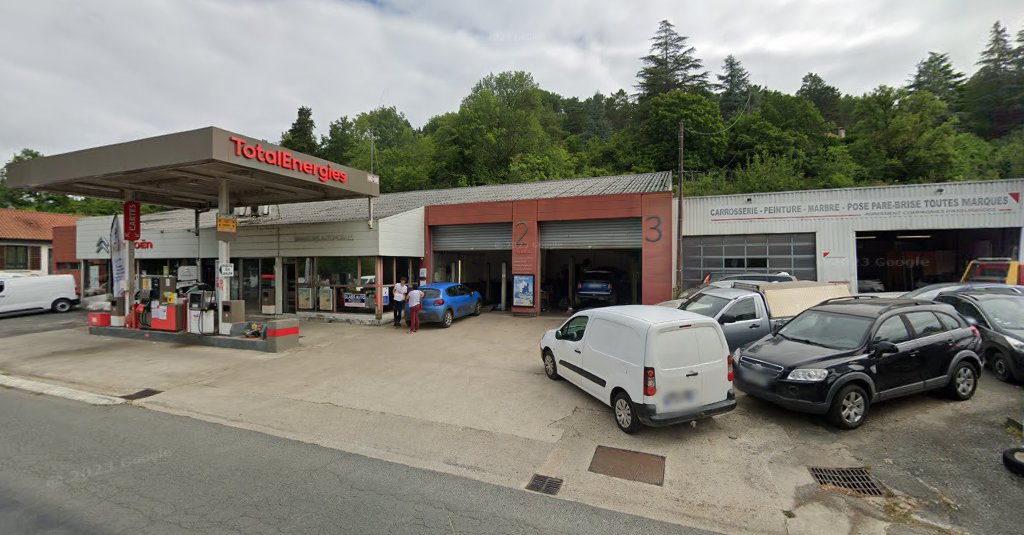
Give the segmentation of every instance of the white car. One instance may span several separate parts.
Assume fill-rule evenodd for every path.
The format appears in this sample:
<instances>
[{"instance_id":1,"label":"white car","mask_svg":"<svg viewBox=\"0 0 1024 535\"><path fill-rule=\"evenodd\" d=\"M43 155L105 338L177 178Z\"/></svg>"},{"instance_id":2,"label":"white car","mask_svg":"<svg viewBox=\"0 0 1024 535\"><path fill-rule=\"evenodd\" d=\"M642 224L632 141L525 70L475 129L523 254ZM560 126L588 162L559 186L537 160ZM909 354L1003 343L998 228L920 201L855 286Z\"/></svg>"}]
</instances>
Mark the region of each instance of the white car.
<instances>
[{"instance_id":1,"label":"white car","mask_svg":"<svg viewBox=\"0 0 1024 535\"><path fill-rule=\"evenodd\" d=\"M722 329L714 319L689 312L660 306L628 305L582 311L569 318L559 329L548 331L539 342L546 375L551 379L564 378L613 408L616 423L625 433L635 433L642 425L661 426L697 420L730 411L736 406L733 384L733 364Z\"/></svg>"},{"instance_id":2,"label":"white car","mask_svg":"<svg viewBox=\"0 0 1024 535\"><path fill-rule=\"evenodd\" d=\"M76 288L74 277L70 275L53 275L43 276L12 274L0 274L0 314L10 314L48 310L59 312L68 312L74 306L80 303Z\"/></svg>"}]
</instances>

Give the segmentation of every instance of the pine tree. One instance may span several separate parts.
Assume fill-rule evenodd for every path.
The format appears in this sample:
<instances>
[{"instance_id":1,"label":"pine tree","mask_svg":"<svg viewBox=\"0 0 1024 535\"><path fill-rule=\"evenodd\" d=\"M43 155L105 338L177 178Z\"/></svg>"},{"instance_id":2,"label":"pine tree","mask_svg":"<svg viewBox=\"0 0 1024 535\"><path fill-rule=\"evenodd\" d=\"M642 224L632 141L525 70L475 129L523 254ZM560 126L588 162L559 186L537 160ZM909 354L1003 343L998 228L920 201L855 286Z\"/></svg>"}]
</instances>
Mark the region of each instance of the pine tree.
<instances>
[{"instance_id":1,"label":"pine tree","mask_svg":"<svg viewBox=\"0 0 1024 535\"><path fill-rule=\"evenodd\" d=\"M288 131L282 134L281 145L299 152L311 155L318 155L319 147L315 134L315 124L312 118L312 113L311 108L303 106L298 109L298 114L297 118Z\"/></svg>"},{"instance_id":2,"label":"pine tree","mask_svg":"<svg viewBox=\"0 0 1024 535\"><path fill-rule=\"evenodd\" d=\"M801 88L797 91L797 95L807 99L813 103L818 109L821 114L826 120L836 122L840 120L840 101L842 97L841 93L836 87L829 85L818 75L812 72L803 77Z\"/></svg>"},{"instance_id":3,"label":"pine tree","mask_svg":"<svg viewBox=\"0 0 1024 535\"><path fill-rule=\"evenodd\" d=\"M948 104L955 103L965 79L963 73L956 71L946 53L929 52L928 57L917 64L916 72L911 79L908 87L913 91L929 91Z\"/></svg>"},{"instance_id":4,"label":"pine tree","mask_svg":"<svg viewBox=\"0 0 1024 535\"><path fill-rule=\"evenodd\" d=\"M999 137L1019 127L1024 121L1024 104L1022 96L1023 91L1017 84L1021 77L1015 69L1017 58L1016 50L1011 46L1008 31L998 20L992 25L988 44L977 63L980 67L964 86L962 109L965 123L972 132L986 138Z\"/></svg>"},{"instance_id":5,"label":"pine tree","mask_svg":"<svg viewBox=\"0 0 1024 535\"><path fill-rule=\"evenodd\" d=\"M1024 28L1023 28L1017 32L1016 43L1017 45L1013 52L1013 69L1020 75L1024 75Z\"/></svg>"},{"instance_id":6,"label":"pine tree","mask_svg":"<svg viewBox=\"0 0 1024 535\"><path fill-rule=\"evenodd\" d=\"M659 25L659 29L651 39L652 43L650 54L640 59L644 65L637 75L639 81L637 85L641 97L650 97L676 90L691 92L702 92L708 89L708 72L703 70L703 64L695 55L695 48L687 45L688 38L677 33L674 26L668 20L662 20Z\"/></svg>"},{"instance_id":7,"label":"pine tree","mask_svg":"<svg viewBox=\"0 0 1024 535\"><path fill-rule=\"evenodd\" d=\"M729 117L742 110L747 101L751 90L748 71L742 66L741 62L732 55L728 55L725 59L723 65L723 73L715 76L719 80L715 87L720 90L719 97L720 110L723 117Z\"/></svg>"},{"instance_id":8,"label":"pine tree","mask_svg":"<svg viewBox=\"0 0 1024 535\"><path fill-rule=\"evenodd\" d=\"M1014 51L1010 44L1009 35L1007 29L997 20L993 25L990 31L990 38L988 46L981 54L981 58L978 63L981 71L987 71L987 74L999 76L1010 70L1014 57Z\"/></svg>"}]
</instances>

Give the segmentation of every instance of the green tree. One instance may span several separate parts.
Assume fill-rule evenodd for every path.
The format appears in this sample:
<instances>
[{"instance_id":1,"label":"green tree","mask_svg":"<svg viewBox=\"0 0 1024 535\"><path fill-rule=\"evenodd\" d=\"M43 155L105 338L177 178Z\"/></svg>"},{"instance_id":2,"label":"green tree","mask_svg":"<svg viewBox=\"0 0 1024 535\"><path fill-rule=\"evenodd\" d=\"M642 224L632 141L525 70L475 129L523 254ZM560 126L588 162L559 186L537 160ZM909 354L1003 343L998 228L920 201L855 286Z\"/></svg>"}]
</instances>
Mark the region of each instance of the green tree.
<instances>
[{"instance_id":1,"label":"green tree","mask_svg":"<svg viewBox=\"0 0 1024 535\"><path fill-rule=\"evenodd\" d=\"M1006 28L997 21L991 29L989 41L978 62L979 69L964 86L962 109L965 123L969 130L985 138L994 138L1004 135L1024 122L1024 101L1021 100L1024 93L1024 86L1017 86L1018 74L1014 72L1015 52L1011 46Z\"/></svg>"},{"instance_id":2,"label":"green tree","mask_svg":"<svg viewBox=\"0 0 1024 535\"><path fill-rule=\"evenodd\" d=\"M533 169L549 170L562 168L563 155L552 147L559 144L560 120L548 93L541 90L528 72L517 71L489 75L476 84L470 94L463 100L458 112L439 118L433 137L435 152L431 173L437 183L451 186L496 183L532 180L536 178L517 174ZM535 158L546 158L552 160L542 165L538 165ZM516 168L512 169L513 162L519 162Z\"/></svg>"},{"instance_id":3,"label":"green tree","mask_svg":"<svg viewBox=\"0 0 1024 535\"><path fill-rule=\"evenodd\" d=\"M429 170L432 151L430 141L414 130L404 114L395 107L389 106L361 113L352 121L347 136L353 145L347 152L350 166L370 171L379 176L383 192L403 191L430 187ZM346 126L342 121L338 126L342 132ZM339 139L345 139L345 135L339 134Z\"/></svg>"},{"instance_id":4,"label":"green tree","mask_svg":"<svg viewBox=\"0 0 1024 535\"><path fill-rule=\"evenodd\" d=\"M710 169L719 161L725 149L727 140L722 119L717 104L704 96L680 91L674 91L644 100L640 105L635 134L623 139L633 147L632 170L669 170L678 168L678 125L682 120L686 131L684 156L686 170L697 171Z\"/></svg>"},{"instance_id":5,"label":"green tree","mask_svg":"<svg viewBox=\"0 0 1024 535\"><path fill-rule=\"evenodd\" d=\"M299 152L311 155L317 155L319 147L315 134L315 124L312 118L312 113L311 108L302 106L298 109L297 118L288 130L282 134L281 142L281 146L292 149Z\"/></svg>"},{"instance_id":6,"label":"green tree","mask_svg":"<svg viewBox=\"0 0 1024 535\"><path fill-rule=\"evenodd\" d=\"M957 102L965 79L964 74L954 69L947 53L929 52L928 57L917 64L916 70L909 83L909 88L913 91L929 91L948 104L952 105Z\"/></svg>"},{"instance_id":7,"label":"green tree","mask_svg":"<svg viewBox=\"0 0 1024 535\"><path fill-rule=\"evenodd\" d=\"M327 135L321 137L318 153L324 159L346 165L351 165L352 152L358 142L358 135L355 130L355 124L346 115L330 123Z\"/></svg>"},{"instance_id":8,"label":"green tree","mask_svg":"<svg viewBox=\"0 0 1024 535\"><path fill-rule=\"evenodd\" d=\"M748 101L751 90L749 79L749 74L740 61L730 54L724 60L722 74L716 75L718 82L715 87L719 90L719 104L722 115L727 118L733 116L736 112L741 112Z\"/></svg>"},{"instance_id":9,"label":"green tree","mask_svg":"<svg viewBox=\"0 0 1024 535\"><path fill-rule=\"evenodd\" d=\"M743 166L735 171L733 179L732 189L739 192L763 192L808 189L808 185L799 164L791 159L784 156L774 156L765 154L754 156Z\"/></svg>"},{"instance_id":10,"label":"green tree","mask_svg":"<svg viewBox=\"0 0 1024 535\"><path fill-rule=\"evenodd\" d=\"M842 96L841 92L835 87L827 84L820 76L812 72L805 75L802 79L802 83L800 88L796 94L806 99L815 105L825 119L834 122L839 122L840 118L840 103Z\"/></svg>"},{"instance_id":11,"label":"green tree","mask_svg":"<svg viewBox=\"0 0 1024 535\"><path fill-rule=\"evenodd\" d=\"M874 183L929 181L945 181L954 177L956 118L949 115L947 105L930 92L918 92L882 86L862 98L856 112L858 121L850 130L850 151L857 163L864 167L867 178Z\"/></svg>"},{"instance_id":12,"label":"green tree","mask_svg":"<svg viewBox=\"0 0 1024 535\"><path fill-rule=\"evenodd\" d=\"M641 58L643 66L637 74L638 80L637 88L639 89L641 97L651 97L675 90L698 92L706 91L708 84L708 73L703 70L703 64L695 55L695 48L687 44L688 38L677 33L673 24L663 19L659 24L659 28L651 40L650 54Z\"/></svg>"}]
</instances>

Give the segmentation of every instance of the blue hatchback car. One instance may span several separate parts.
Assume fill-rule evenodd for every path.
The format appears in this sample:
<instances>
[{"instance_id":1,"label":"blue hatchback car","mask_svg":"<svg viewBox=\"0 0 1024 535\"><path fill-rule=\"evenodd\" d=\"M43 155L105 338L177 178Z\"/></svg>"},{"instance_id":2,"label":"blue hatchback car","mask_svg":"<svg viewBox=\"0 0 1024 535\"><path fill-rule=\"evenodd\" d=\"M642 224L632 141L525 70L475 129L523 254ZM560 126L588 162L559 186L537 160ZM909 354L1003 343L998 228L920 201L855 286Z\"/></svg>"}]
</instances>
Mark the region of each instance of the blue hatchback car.
<instances>
[{"instance_id":1,"label":"blue hatchback car","mask_svg":"<svg viewBox=\"0 0 1024 535\"><path fill-rule=\"evenodd\" d=\"M420 323L436 322L445 328L449 327L456 318L471 315L480 315L482 308L482 298L480 293L458 283L443 282L419 286L423 293L422 308L419 313ZM405 321L407 325L411 322L407 313Z\"/></svg>"}]
</instances>

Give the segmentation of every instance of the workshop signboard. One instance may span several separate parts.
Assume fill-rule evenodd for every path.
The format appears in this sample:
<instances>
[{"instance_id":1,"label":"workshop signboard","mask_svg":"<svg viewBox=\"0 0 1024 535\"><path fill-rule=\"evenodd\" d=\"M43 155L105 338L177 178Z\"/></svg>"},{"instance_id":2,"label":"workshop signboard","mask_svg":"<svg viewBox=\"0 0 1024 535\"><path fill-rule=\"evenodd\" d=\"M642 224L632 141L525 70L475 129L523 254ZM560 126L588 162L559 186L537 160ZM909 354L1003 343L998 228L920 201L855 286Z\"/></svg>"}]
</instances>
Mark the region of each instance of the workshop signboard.
<instances>
[{"instance_id":1,"label":"workshop signboard","mask_svg":"<svg viewBox=\"0 0 1024 535\"><path fill-rule=\"evenodd\" d=\"M882 217L987 214L1021 213L1021 192L1013 192L986 194L945 194L937 192L922 196L888 199L829 201L818 200L794 203L773 203L753 202L737 205L709 207L706 215L709 221L718 222L842 218L863 218Z\"/></svg>"}]
</instances>

